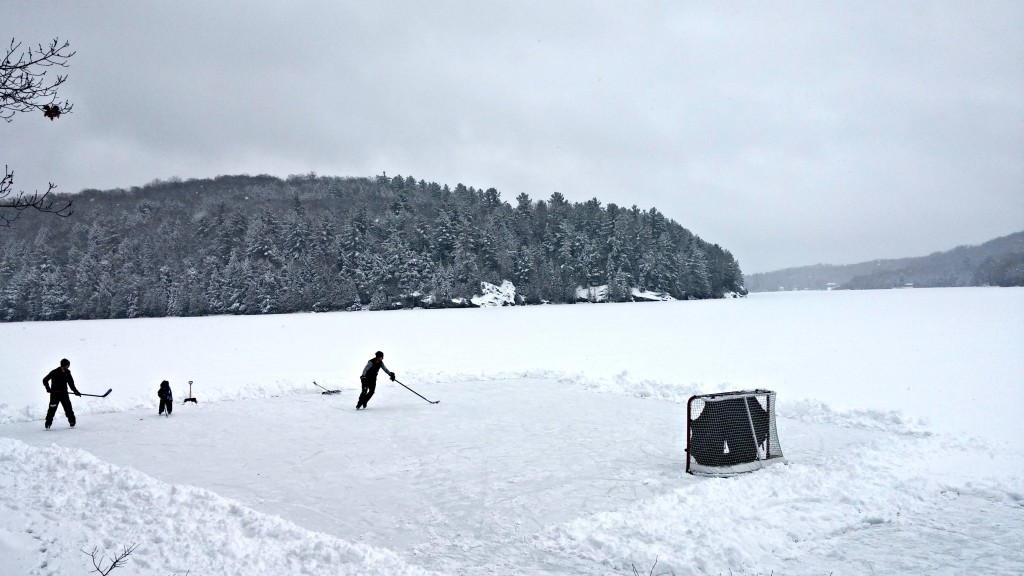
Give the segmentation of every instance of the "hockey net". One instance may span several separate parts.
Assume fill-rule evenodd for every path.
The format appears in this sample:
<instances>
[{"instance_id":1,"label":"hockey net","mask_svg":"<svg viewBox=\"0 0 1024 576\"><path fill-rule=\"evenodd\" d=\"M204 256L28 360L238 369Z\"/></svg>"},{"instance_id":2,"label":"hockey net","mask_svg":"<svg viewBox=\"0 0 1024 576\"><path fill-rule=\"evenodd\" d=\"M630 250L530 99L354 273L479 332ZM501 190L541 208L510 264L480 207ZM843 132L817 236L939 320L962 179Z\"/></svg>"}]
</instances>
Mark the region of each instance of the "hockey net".
<instances>
[{"instance_id":1,"label":"hockey net","mask_svg":"<svg viewBox=\"0 0 1024 576\"><path fill-rule=\"evenodd\" d=\"M783 455L776 428L776 392L765 390L751 390L691 396L687 404L687 472L695 475L714 476L727 476L757 470L769 464L784 461Z\"/></svg>"}]
</instances>

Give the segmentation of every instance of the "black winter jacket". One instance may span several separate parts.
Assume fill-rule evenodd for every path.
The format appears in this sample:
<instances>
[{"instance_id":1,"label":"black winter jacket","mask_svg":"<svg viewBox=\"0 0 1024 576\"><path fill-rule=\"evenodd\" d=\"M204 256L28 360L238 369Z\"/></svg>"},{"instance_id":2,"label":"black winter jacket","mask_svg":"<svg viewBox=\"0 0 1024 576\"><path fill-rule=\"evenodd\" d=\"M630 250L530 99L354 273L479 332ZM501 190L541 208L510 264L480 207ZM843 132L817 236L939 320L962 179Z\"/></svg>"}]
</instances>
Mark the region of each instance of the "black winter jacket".
<instances>
[{"instance_id":1,"label":"black winter jacket","mask_svg":"<svg viewBox=\"0 0 1024 576\"><path fill-rule=\"evenodd\" d=\"M379 371L381 370L393 377L394 373L392 372L384 365L383 360L379 360L375 357L370 359L364 368L361 376L361 380L366 380L375 382Z\"/></svg>"},{"instance_id":2,"label":"black winter jacket","mask_svg":"<svg viewBox=\"0 0 1024 576\"><path fill-rule=\"evenodd\" d=\"M79 393L76 387L70 370L63 371L59 366L47 374L42 381L45 387L47 387L51 394L56 393L67 394L68 386L75 395Z\"/></svg>"}]
</instances>

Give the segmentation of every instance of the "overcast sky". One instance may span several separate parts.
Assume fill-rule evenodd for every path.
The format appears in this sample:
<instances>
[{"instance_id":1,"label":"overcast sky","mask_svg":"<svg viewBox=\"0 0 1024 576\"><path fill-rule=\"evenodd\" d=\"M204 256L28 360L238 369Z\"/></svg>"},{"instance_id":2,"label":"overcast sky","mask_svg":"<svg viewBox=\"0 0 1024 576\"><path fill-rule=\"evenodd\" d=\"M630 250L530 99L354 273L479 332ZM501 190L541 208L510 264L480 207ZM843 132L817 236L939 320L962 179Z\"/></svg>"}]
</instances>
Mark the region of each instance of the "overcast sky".
<instances>
[{"instance_id":1,"label":"overcast sky","mask_svg":"<svg viewBox=\"0 0 1024 576\"><path fill-rule=\"evenodd\" d=\"M54 181L61 191L129 187L176 176L185 179L230 174L373 176L384 172L447 184L497 188L507 202L523 191L536 201L558 190L571 200L657 209L706 240L730 249L746 274L817 263L839 264L925 254L1024 230L1024 1L743 3L555 1L449 2L52 2L4 0L0 10L0 40L37 44L59 35L76 49L61 96L73 102L74 112L51 123L39 113L0 125L0 162L14 170L17 188L32 192Z\"/></svg>"}]
</instances>

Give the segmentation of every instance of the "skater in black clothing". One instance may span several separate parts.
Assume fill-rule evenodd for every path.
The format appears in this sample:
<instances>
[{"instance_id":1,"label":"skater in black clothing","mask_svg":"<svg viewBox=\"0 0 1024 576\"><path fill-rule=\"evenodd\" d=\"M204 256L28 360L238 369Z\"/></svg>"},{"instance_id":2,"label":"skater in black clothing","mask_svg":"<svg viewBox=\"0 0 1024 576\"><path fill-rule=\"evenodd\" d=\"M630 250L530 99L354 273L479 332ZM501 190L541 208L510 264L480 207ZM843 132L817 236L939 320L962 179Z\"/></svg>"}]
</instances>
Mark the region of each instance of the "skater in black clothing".
<instances>
[{"instance_id":1,"label":"skater in black clothing","mask_svg":"<svg viewBox=\"0 0 1024 576\"><path fill-rule=\"evenodd\" d=\"M158 414L164 414L165 410L168 417L171 415L173 403L173 396L172 391L167 380L163 380L160 384L158 392L158 397L160 398Z\"/></svg>"},{"instance_id":2,"label":"skater in black clothing","mask_svg":"<svg viewBox=\"0 0 1024 576\"><path fill-rule=\"evenodd\" d=\"M383 352L377 351L374 358L370 359L364 368L360 378L362 390L356 408L357 410L366 408L368 402L375 392L376 380L379 371L381 370L390 375L390 379L394 381L396 377L395 373L390 371L383 363Z\"/></svg>"},{"instance_id":3,"label":"skater in black clothing","mask_svg":"<svg viewBox=\"0 0 1024 576\"><path fill-rule=\"evenodd\" d=\"M76 419L68 394L68 387L77 396L82 396L75 386L73 378L69 368L71 363L66 359L61 359L60 366L47 374L42 380L43 384L50 396L49 404L45 419L45 428L49 429L52 424L58 405L62 405L66 417L71 427L75 427Z\"/></svg>"}]
</instances>

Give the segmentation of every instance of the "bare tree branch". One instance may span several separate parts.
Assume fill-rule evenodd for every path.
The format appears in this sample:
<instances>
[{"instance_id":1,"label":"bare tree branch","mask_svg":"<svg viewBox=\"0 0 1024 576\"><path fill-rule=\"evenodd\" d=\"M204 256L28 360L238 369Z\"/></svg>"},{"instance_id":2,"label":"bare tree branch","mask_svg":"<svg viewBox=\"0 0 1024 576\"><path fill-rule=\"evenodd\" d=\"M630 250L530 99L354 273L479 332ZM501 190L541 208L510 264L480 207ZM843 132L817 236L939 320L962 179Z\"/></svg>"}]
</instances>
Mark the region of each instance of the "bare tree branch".
<instances>
[{"instance_id":1,"label":"bare tree branch","mask_svg":"<svg viewBox=\"0 0 1024 576\"><path fill-rule=\"evenodd\" d=\"M56 185L49 182L47 191L43 193L37 191L30 194L20 192L12 197L13 189L13 173L5 166L4 174L0 182L0 227L9 227L20 215L22 211L30 209L45 213L52 213L63 218L71 216L73 212L71 199L54 200L50 194L56 190Z\"/></svg>"},{"instance_id":2,"label":"bare tree branch","mask_svg":"<svg viewBox=\"0 0 1024 576\"><path fill-rule=\"evenodd\" d=\"M94 572L98 573L102 576L106 576L116 568L124 566L128 558L137 548L139 544L133 544L130 546L125 546L120 554L110 557L111 564L105 569L103 567L103 558L98 552L98 548L94 547L91 552L81 551L85 554L89 555L92 561L94 568Z\"/></svg>"},{"instance_id":3,"label":"bare tree branch","mask_svg":"<svg viewBox=\"0 0 1024 576\"><path fill-rule=\"evenodd\" d=\"M654 570L658 562L658 557L657 557L649 572L647 576L654 576ZM635 566L631 564L634 576L642 576Z\"/></svg>"},{"instance_id":4,"label":"bare tree branch","mask_svg":"<svg viewBox=\"0 0 1024 576\"><path fill-rule=\"evenodd\" d=\"M72 111L72 104L67 101L57 102L57 92L67 79L67 75L46 76L51 69L67 68L68 61L76 52L71 51L68 42L55 38L46 46L40 44L35 48L22 49L22 43L12 39L0 63L0 118L9 124L17 113L40 111L52 121ZM53 200L51 196L57 186L51 182L45 193L35 192L29 194L14 191L13 172L6 166L0 185L0 227L9 227L19 216L22 211L30 209L65 217L72 215L71 200Z\"/></svg>"},{"instance_id":5,"label":"bare tree branch","mask_svg":"<svg viewBox=\"0 0 1024 576\"><path fill-rule=\"evenodd\" d=\"M0 118L10 123L17 112L41 111L52 120L60 116L71 112L72 104L67 101L57 103L57 90L67 79L67 75L57 74L48 78L47 74L51 68L67 68L67 62L76 52L70 50L69 43L56 38L47 46L39 45L35 48L22 49L22 43L12 39L0 65Z\"/></svg>"}]
</instances>

